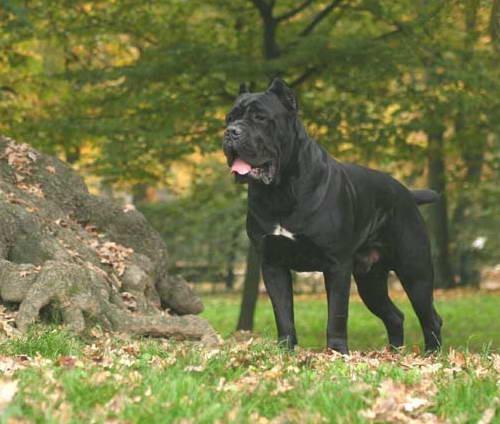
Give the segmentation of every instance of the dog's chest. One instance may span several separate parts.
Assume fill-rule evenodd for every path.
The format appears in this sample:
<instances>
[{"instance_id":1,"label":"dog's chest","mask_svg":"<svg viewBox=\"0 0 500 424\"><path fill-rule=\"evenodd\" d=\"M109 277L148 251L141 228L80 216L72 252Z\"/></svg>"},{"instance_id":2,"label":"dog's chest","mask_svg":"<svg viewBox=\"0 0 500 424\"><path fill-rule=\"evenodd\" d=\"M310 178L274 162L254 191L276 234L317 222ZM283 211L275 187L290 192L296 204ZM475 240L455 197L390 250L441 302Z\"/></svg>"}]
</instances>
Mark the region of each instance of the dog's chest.
<instances>
[{"instance_id":1,"label":"dog's chest","mask_svg":"<svg viewBox=\"0 0 500 424\"><path fill-rule=\"evenodd\" d=\"M289 268L298 271L319 271L323 269L325 263L324 256L320 248L313 243L309 238L303 235L294 233L280 224L275 224L273 231L264 236L263 241L263 252L265 259L271 263Z\"/></svg>"},{"instance_id":2,"label":"dog's chest","mask_svg":"<svg viewBox=\"0 0 500 424\"><path fill-rule=\"evenodd\" d=\"M274 230L271 235L276 236L282 236L289 239L293 241L295 241L295 234L285 228L279 224L275 224Z\"/></svg>"}]
</instances>

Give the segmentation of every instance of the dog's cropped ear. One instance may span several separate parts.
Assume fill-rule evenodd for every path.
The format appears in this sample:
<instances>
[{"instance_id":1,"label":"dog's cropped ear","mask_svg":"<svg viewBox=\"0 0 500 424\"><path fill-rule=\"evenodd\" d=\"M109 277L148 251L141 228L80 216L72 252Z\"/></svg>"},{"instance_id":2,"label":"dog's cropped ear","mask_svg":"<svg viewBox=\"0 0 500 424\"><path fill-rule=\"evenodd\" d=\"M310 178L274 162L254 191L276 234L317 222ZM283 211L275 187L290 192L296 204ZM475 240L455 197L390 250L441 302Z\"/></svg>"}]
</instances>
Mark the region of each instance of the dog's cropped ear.
<instances>
[{"instance_id":1,"label":"dog's cropped ear","mask_svg":"<svg viewBox=\"0 0 500 424\"><path fill-rule=\"evenodd\" d=\"M284 106L289 110L297 112L298 110L298 104L296 96L294 91L280 78L274 78L268 87L267 91L272 93L276 95Z\"/></svg>"},{"instance_id":2,"label":"dog's cropped ear","mask_svg":"<svg viewBox=\"0 0 500 424\"><path fill-rule=\"evenodd\" d=\"M249 90L246 84L245 83L241 83L239 89L239 95L246 93L249 93Z\"/></svg>"}]
</instances>

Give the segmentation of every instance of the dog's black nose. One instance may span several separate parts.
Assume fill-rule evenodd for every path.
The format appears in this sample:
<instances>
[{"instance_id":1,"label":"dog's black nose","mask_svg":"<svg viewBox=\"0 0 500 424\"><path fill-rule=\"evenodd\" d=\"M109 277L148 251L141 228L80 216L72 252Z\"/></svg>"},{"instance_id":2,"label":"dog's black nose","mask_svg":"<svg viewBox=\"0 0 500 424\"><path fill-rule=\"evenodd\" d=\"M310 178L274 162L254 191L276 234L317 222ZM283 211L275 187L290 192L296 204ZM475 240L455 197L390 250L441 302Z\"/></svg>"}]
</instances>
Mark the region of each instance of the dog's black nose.
<instances>
[{"instance_id":1,"label":"dog's black nose","mask_svg":"<svg viewBox=\"0 0 500 424\"><path fill-rule=\"evenodd\" d=\"M230 126L226 129L226 133L233 139L235 139L239 138L242 133L242 129L240 127L234 126Z\"/></svg>"}]
</instances>

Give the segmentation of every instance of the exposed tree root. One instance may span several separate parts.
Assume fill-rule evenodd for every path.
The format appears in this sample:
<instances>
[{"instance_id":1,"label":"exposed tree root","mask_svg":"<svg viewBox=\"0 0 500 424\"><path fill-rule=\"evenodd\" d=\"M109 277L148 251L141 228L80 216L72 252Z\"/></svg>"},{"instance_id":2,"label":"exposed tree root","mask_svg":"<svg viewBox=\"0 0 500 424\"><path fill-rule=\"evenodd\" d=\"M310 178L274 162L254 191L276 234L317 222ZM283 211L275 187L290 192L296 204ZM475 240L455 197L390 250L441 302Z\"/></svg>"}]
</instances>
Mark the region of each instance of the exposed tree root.
<instances>
[{"instance_id":1,"label":"exposed tree root","mask_svg":"<svg viewBox=\"0 0 500 424\"><path fill-rule=\"evenodd\" d=\"M38 319L41 309L49 305L60 312L64 324L73 331L81 333L88 325L98 324L109 330L159 337L170 337L216 343L219 338L207 321L194 315L204 310L201 301L182 278L168 275L166 248L158 233L151 228L142 214L129 207L123 208L109 200L90 195L83 181L67 165L56 159L39 153L28 147L0 137L0 301L20 305L15 323L20 331L26 331L29 325Z\"/></svg>"}]
</instances>

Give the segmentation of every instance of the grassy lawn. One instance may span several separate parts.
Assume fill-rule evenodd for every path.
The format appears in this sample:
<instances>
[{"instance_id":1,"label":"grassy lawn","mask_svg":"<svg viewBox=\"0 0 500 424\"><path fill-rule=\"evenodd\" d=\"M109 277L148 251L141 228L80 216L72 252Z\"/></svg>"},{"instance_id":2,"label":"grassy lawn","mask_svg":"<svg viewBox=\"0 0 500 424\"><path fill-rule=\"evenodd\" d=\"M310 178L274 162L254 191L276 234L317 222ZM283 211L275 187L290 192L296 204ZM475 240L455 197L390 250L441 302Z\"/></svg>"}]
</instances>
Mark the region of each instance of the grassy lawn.
<instances>
[{"instance_id":1,"label":"grassy lawn","mask_svg":"<svg viewBox=\"0 0 500 424\"><path fill-rule=\"evenodd\" d=\"M36 327L24 338L0 341L0 422L143 423L241 423L310 423L419 422L486 423L498 422L500 362L499 347L499 297L476 294L467 294L461 297L437 301L437 306L446 323L444 334L447 346L437 357L423 357L414 353L394 354L383 351L385 336L382 326L355 299L352 303L350 325L351 356L344 357L311 350L324 347L325 301L320 297L299 298L296 305L299 337L302 347L293 353L284 352L274 345L274 325L270 306L265 298L260 299L257 314L257 332L262 336L246 340L230 337L238 311L238 297L207 297L205 315L225 337L224 345L216 347L204 347L191 343L149 339L138 340L115 335L111 337L96 330L82 339L68 334L61 329ZM406 301L398 302L407 315L406 326L409 346L421 343L421 335Z\"/></svg>"},{"instance_id":2,"label":"grassy lawn","mask_svg":"<svg viewBox=\"0 0 500 424\"><path fill-rule=\"evenodd\" d=\"M473 292L456 292L451 294L436 293L436 308L444 320L443 331L444 350L451 347L480 352L484 349L495 350L500 349L500 296ZM326 298L324 294L295 296L295 318L300 346L321 350L325 346L326 320ZM381 349L385 346L387 338L382 322L368 311L357 296L352 296L349 321L349 346L351 350L365 350ZM225 338L234 331L239 312L240 298L234 295L205 296L204 301L206 309L203 314ZM393 298L396 305L405 313L405 338L407 347L423 346L423 337L416 317L405 295L397 292ZM276 335L274 319L271 304L267 296L261 296L258 302L255 320L255 332L263 337L274 339Z\"/></svg>"}]
</instances>

